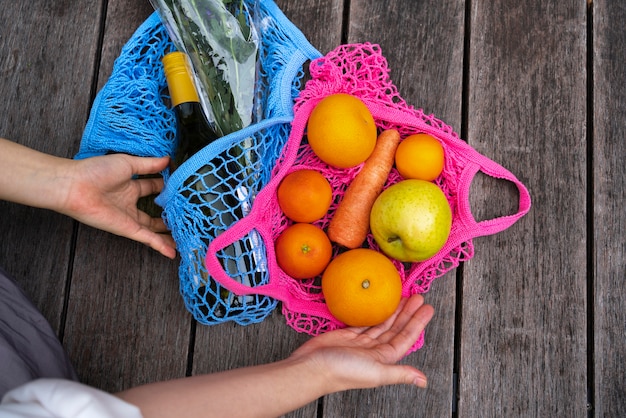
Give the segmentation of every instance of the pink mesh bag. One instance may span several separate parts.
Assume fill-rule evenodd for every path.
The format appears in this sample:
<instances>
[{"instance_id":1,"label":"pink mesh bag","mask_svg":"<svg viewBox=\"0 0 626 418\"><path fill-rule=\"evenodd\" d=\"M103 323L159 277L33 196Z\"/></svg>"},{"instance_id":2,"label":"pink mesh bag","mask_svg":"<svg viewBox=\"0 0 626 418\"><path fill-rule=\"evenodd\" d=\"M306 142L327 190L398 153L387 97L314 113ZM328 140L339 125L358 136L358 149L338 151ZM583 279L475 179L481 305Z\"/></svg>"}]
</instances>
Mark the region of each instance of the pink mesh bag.
<instances>
[{"instance_id":1,"label":"pink mesh bag","mask_svg":"<svg viewBox=\"0 0 626 418\"><path fill-rule=\"evenodd\" d=\"M453 215L451 234L445 246L434 256L423 262L408 264L394 261L403 281L403 296L427 292L433 280L474 256L472 238L498 233L509 227L530 210L531 202L527 189L510 171L479 153L459 138L452 129L436 118L410 106L402 98L390 80L388 65L378 45L367 43L340 46L325 56L314 60L310 66L312 79L308 81L295 103L291 133L269 182L257 195L250 213L219 236L209 245L205 263L209 274L223 286L236 294L263 294L279 300L288 325L298 331L314 335L346 326L330 314L324 302L319 278L297 281L281 270L276 261L273 242L291 222L283 214L276 200L276 190L281 180L290 172L306 168L318 170L329 180L334 192L333 203L328 214L315 224L326 229L336 206L348 185L360 170L361 166L346 170L329 167L315 156L306 142L305 130L308 117L317 103L328 95L341 92L351 94L362 99L373 115L379 129L397 129L403 138L411 134L423 132L432 135L442 143L445 153L445 165L442 174L435 181L447 196ZM469 195L471 182L479 171L489 176L507 180L515 184L519 192L518 212L511 215L477 222L471 213ZM215 253L245 237L254 229L264 242L265 254L258 261L258 268L269 273L269 284L251 288L228 276ZM399 181L401 177L394 168L388 178L386 187ZM379 250L370 233L364 246ZM423 334L413 348L420 348L423 343ZM341 251L334 246L335 254Z\"/></svg>"}]
</instances>

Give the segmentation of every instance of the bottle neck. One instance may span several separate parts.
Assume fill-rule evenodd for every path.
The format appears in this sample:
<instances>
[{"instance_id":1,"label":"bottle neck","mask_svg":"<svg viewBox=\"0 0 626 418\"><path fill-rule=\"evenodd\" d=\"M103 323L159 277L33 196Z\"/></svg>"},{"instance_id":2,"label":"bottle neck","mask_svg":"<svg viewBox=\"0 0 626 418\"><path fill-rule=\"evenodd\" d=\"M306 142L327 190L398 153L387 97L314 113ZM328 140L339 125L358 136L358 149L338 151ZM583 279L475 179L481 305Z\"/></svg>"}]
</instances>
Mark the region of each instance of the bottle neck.
<instances>
[{"instance_id":1,"label":"bottle neck","mask_svg":"<svg viewBox=\"0 0 626 418\"><path fill-rule=\"evenodd\" d=\"M192 77L193 73L185 54L180 52L173 52L166 55L163 59L164 70L171 99L171 104L177 118L177 138L176 151L170 167L172 172L188 159L205 146L214 141L217 137L203 111Z\"/></svg>"},{"instance_id":2,"label":"bottle neck","mask_svg":"<svg viewBox=\"0 0 626 418\"><path fill-rule=\"evenodd\" d=\"M193 82L191 69L184 54L179 52L175 52L167 55L164 59L164 69L173 108L182 103L191 102L199 102L199 97Z\"/></svg>"},{"instance_id":3,"label":"bottle neck","mask_svg":"<svg viewBox=\"0 0 626 418\"><path fill-rule=\"evenodd\" d=\"M170 77L178 78L170 82L168 78L168 84L171 100L172 107L175 107L183 103L199 103L199 98L194 86L189 76L185 75L185 77L175 74Z\"/></svg>"}]
</instances>

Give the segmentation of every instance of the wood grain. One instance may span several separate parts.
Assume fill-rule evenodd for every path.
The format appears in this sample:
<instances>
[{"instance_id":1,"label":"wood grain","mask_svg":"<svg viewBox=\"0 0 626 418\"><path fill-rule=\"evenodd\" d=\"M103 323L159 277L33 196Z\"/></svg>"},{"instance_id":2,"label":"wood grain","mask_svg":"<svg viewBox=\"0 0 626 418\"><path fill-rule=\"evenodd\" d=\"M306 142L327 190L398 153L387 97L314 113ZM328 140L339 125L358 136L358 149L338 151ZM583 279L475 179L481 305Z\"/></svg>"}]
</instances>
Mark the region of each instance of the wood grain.
<instances>
[{"instance_id":1,"label":"wood grain","mask_svg":"<svg viewBox=\"0 0 626 418\"><path fill-rule=\"evenodd\" d=\"M594 2L593 7L593 118L592 122L593 156L593 254L593 352L594 390L595 398L593 405L595 416L618 416L626 412L626 383L623 378L626 374L626 313L624 301L624 280L626 276L624 233L626 226L624 203L626 199L626 170L624 162L626 151L623 139L626 134L626 89L623 84L626 79L626 32L622 23L626 17L626 9L621 2Z\"/></svg>"},{"instance_id":2,"label":"wood grain","mask_svg":"<svg viewBox=\"0 0 626 418\"><path fill-rule=\"evenodd\" d=\"M282 0L276 0L275 2L281 9L287 18L288 18L298 27L313 46L323 54L327 53L341 43L344 4L344 0L309 0L305 1Z\"/></svg>"},{"instance_id":3,"label":"wood grain","mask_svg":"<svg viewBox=\"0 0 626 418\"><path fill-rule=\"evenodd\" d=\"M185 376L191 325L191 320L178 293L177 264L141 244L85 227L79 234L68 309L65 342L66 348L83 382L108 391L115 392L146 383Z\"/></svg>"},{"instance_id":4,"label":"wood grain","mask_svg":"<svg viewBox=\"0 0 626 418\"><path fill-rule=\"evenodd\" d=\"M98 45L101 2L96 0L79 2L37 0L30 2L10 2L3 4L0 13L0 95L0 136L53 155L71 157L77 150L89 109L93 67ZM62 313L72 245L74 222L70 219L51 212L0 202L0 229L3 234L3 244L0 248L0 264L15 277L57 332L62 332Z\"/></svg>"},{"instance_id":5,"label":"wood grain","mask_svg":"<svg viewBox=\"0 0 626 418\"><path fill-rule=\"evenodd\" d=\"M463 279L459 416L587 416L586 328L586 263L586 76L585 61L586 6L581 2L538 2L532 8L512 0L500 2L472 2L470 32L467 140L480 152L507 167L527 185L534 202L531 212L513 227L497 235L474 240L476 256L465 265ZM489 205L498 205L505 198L478 177L472 198L479 217L484 217ZM485 196L496 197L485 201Z\"/></svg>"},{"instance_id":6,"label":"wood grain","mask_svg":"<svg viewBox=\"0 0 626 418\"><path fill-rule=\"evenodd\" d=\"M112 71L115 59L119 56L122 48L138 28L154 11L149 1L137 1L133 2L123 1L108 1L107 8L106 24L104 28L104 37L102 45L99 65L98 84L98 91L102 88L108 79Z\"/></svg>"}]
</instances>

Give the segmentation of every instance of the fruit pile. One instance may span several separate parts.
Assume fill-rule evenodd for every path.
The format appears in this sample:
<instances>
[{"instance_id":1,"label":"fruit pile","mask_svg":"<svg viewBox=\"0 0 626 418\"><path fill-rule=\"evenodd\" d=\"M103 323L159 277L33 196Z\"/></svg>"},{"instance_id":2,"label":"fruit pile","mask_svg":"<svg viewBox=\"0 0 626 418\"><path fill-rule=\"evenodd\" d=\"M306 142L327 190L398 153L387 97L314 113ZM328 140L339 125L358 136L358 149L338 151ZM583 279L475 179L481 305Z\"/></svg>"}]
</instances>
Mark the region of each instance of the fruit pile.
<instances>
[{"instance_id":1,"label":"fruit pile","mask_svg":"<svg viewBox=\"0 0 626 418\"><path fill-rule=\"evenodd\" d=\"M292 278L300 280L321 280L321 288L327 308L338 320L350 326L372 326L381 323L393 314L400 302L402 291L402 280L395 263L412 263L425 261L436 254L445 245L451 230L452 212L445 194L437 183L445 163L444 149L439 140L425 133L418 133L401 138L398 130L378 128L367 106L356 96L339 93L327 96L316 105L309 118L306 133L308 144L315 156L333 170L355 170L356 176L334 200L333 187L323 173L314 169L298 167L285 176L277 188L277 200L283 214L291 221L275 240L276 260L281 269Z\"/></svg>"}]
</instances>

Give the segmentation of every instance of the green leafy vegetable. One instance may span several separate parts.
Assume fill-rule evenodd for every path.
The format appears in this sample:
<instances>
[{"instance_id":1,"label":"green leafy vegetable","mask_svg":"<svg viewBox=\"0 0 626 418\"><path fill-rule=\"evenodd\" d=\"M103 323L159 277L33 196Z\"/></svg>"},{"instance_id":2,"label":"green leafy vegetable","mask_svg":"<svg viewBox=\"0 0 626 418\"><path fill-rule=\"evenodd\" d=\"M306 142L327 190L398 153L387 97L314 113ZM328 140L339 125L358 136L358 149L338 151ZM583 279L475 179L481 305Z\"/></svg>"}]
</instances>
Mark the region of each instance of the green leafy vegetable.
<instances>
[{"instance_id":1,"label":"green leafy vegetable","mask_svg":"<svg viewBox=\"0 0 626 418\"><path fill-rule=\"evenodd\" d=\"M210 122L215 125L215 131L221 136L237 131L247 126L252 122L258 51L258 35L244 0L150 0L154 8L158 11L178 49L187 53L191 60L197 76L198 88L205 111Z\"/></svg>"}]
</instances>

